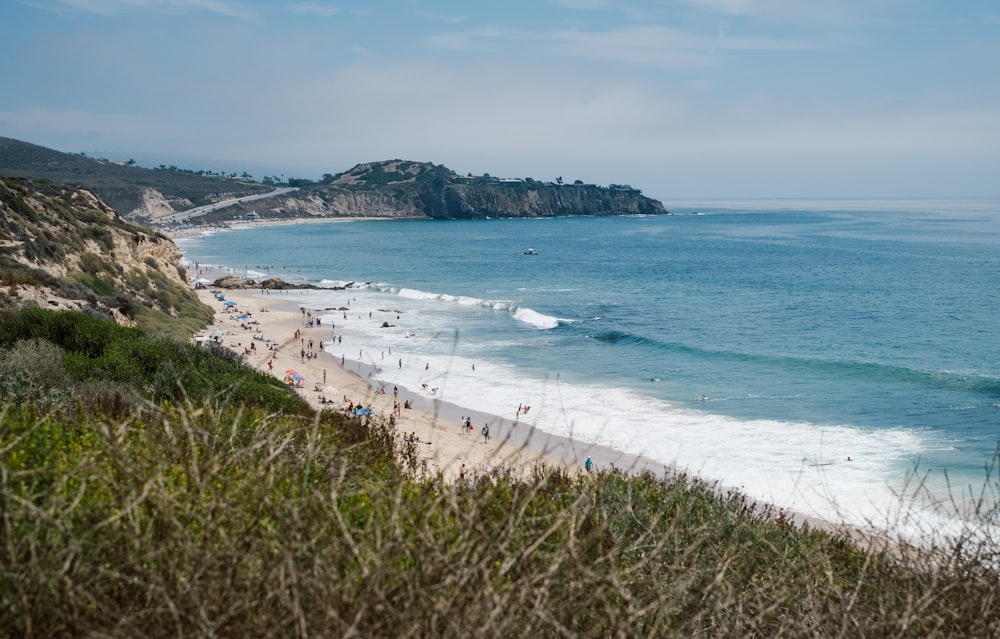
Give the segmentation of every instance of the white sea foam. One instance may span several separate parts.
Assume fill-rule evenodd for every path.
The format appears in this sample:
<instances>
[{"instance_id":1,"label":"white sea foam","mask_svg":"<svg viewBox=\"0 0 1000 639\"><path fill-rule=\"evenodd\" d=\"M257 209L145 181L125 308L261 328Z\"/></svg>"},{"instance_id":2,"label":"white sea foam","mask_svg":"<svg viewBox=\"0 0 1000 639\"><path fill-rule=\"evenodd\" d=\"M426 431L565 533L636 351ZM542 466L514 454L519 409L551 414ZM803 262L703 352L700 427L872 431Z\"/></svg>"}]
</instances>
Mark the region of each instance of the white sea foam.
<instances>
[{"instance_id":1,"label":"white sea foam","mask_svg":"<svg viewBox=\"0 0 1000 639\"><path fill-rule=\"evenodd\" d=\"M409 299L422 300L431 300L436 299L440 296L438 294L407 288L400 288L397 294L401 297Z\"/></svg>"},{"instance_id":2,"label":"white sea foam","mask_svg":"<svg viewBox=\"0 0 1000 639\"><path fill-rule=\"evenodd\" d=\"M551 329L557 327L561 321L557 318L539 313L529 308L519 308L512 314L515 319L540 329Z\"/></svg>"},{"instance_id":3,"label":"white sea foam","mask_svg":"<svg viewBox=\"0 0 1000 639\"><path fill-rule=\"evenodd\" d=\"M562 382L557 371L547 377L477 356L480 345L459 342L454 315L435 312L443 298L405 288L396 299L404 302L400 320L387 329L367 317L386 305L385 295L370 290L356 293L346 320L340 312L323 316L324 325L335 324L344 341L326 346L332 356L345 359L349 370L360 362L376 367L377 380L477 411L513 419L519 405L532 407L520 420L549 433L642 456L739 490L751 497L828 520L863 525L877 523L918 534L931 524L946 529L933 513L905 516L899 501L904 491L906 461L942 444L913 429L871 429L775 420L742 420L711 413L709 401L688 406L651 397L632 389ZM554 328L559 320L521 308L512 317L540 328ZM334 292L297 298L320 309L329 302L336 303ZM283 293L295 300L297 293Z\"/></svg>"}]
</instances>

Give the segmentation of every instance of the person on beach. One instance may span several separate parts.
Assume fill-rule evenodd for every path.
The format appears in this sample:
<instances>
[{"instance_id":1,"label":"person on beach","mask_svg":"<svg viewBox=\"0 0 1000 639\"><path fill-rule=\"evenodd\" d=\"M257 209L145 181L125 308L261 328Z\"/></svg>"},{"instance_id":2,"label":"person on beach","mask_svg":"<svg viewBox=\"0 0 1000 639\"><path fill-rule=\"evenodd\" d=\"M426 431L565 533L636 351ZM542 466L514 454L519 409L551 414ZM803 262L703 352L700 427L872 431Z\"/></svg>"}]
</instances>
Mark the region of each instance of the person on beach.
<instances>
[{"instance_id":1,"label":"person on beach","mask_svg":"<svg viewBox=\"0 0 1000 639\"><path fill-rule=\"evenodd\" d=\"M483 428L482 429L482 434L484 439L484 443L488 442L490 433L490 430L488 424L484 424Z\"/></svg>"},{"instance_id":2,"label":"person on beach","mask_svg":"<svg viewBox=\"0 0 1000 639\"><path fill-rule=\"evenodd\" d=\"M592 459L589 455L585 462L585 468L588 473L592 472L593 470L593 463Z\"/></svg>"},{"instance_id":3,"label":"person on beach","mask_svg":"<svg viewBox=\"0 0 1000 639\"><path fill-rule=\"evenodd\" d=\"M459 470L459 478L461 482L464 482L466 473L466 468L464 464L462 464Z\"/></svg>"}]
</instances>

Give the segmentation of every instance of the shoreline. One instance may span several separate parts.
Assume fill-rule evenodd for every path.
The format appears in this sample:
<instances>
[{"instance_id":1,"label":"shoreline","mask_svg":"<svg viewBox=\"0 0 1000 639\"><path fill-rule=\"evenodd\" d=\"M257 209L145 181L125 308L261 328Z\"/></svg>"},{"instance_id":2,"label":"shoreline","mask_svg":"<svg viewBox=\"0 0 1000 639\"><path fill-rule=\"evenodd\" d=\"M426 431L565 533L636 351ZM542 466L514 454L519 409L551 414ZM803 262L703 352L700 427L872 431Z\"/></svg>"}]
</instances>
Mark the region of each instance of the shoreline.
<instances>
[{"instance_id":1,"label":"shoreline","mask_svg":"<svg viewBox=\"0 0 1000 639\"><path fill-rule=\"evenodd\" d=\"M183 228L175 227L163 227L156 230L171 239L190 237L209 232L225 231L243 228L251 228L319 223L345 223L359 221L383 221L404 219L409 220L420 220L429 218L418 216L399 216L395 217L381 216L374 216L370 217L300 217L284 219L269 218L256 220L237 220L221 222L210 225L202 225Z\"/></svg>"},{"instance_id":2,"label":"shoreline","mask_svg":"<svg viewBox=\"0 0 1000 639\"><path fill-rule=\"evenodd\" d=\"M401 435L413 434L419 440L420 456L431 473L440 472L447 480L459 479L464 463L465 477L489 475L501 469L516 475L526 473L539 464L573 473L585 473L585 460L591 456L596 469L616 468L633 472L649 471L659 476L670 470L667 465L633 454L548 433L525 421L517 421L431 397L401 386L396 397L391 387L380 393L375 366L349 359L345 364L318 346L330 331L324 326L310 326L312 315L323 310L310 308L307 302L273 298L257 289L218 289L225 301L218 300L209 287L196 290L200 300L215 310L215 320L193 340L221 338L221 344L241 355L247 365L283 380L290 370L302 376L301 385L294 388L315 409L343 410L352 403L371 409L373 414L388 419L394 412L394 402L410 402L412 407L398 410L395 425ZM230 273L223 267L195 269L191 276L211 280ZM474 426L470 434L459 426L467 418ZM483 438L482 426L489 425L489 440Z\"/></svg>"},{"instance_id":3,"label":"shoreline","mask_svg":"<svg viewBox=\"0 0 1000 639\"><path fill-rule=\"evenodd\" d=\"M400 404L409 400L413 408L401 410L395 424L401 436L412 433L424 448L420 456L430 473L440 473L448 481L458 480L465 466L465 478L490 476L499 469L522 477L538 464L576 475L586 473L585 462L590 456L597 471L615 469L630 473L650 472L657 478L676 473L713 484L712 480L638 454L543 431L532 424L434 398L410 388L400 387L397 394ZM387 420L394 411L392 387L383 394L378 392L377 367L357 360L346 360L343 367L335 356L317 347L330 332L326 326L309 327L308 318L322 314L326 309L310 307L307 299L291 300L286 296L295 289L281 291L282 297L274 298L262 289L220 289L220 293L238 309L251 310L252 330L241 329L234 313L227 313L208 287L196 291L203 302L215 309L215 321L202 332L223 331L225 346L241 354L250 342L258 344L257 351L245 354L244 360L249 366L268 373L268 361L276 355L271 373L280 379L291 369L303 375L302 387L295 389L315 410L338 409L349 403L361 404ZM846 535L859 543L890 543L886 532L858 527L845 522L838 523L779 504L750 498L757 504L772 507L775 517L795 527L804 525ZM233 275L232 269L218 264L199 268L186 262L190 278L214 281L218 277ZM321 403L322 388L331 387L337 390L337 403ZM475 424L471 434L466 434L458 424L467 417ZM488 423L491 433L488 443L481 436L481 426ZM265 344L274 344L278 352L259 348ZM732 487L717 484L720 496ZM255 334L269 341L251 341ZM316 356L300 357L303 350ZM306 348L311 340L313 348Z\"/></svg>"}]
</instances>

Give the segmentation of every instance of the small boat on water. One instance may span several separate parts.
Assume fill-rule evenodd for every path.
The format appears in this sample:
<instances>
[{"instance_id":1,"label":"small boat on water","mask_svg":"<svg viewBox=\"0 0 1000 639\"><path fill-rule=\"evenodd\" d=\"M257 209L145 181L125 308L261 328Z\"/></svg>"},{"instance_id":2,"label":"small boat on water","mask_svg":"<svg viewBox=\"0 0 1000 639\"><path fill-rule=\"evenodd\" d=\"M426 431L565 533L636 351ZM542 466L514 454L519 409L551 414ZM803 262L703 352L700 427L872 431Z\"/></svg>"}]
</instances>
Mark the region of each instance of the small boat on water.
<instances>
[{"instance_id":1,"label":"small boat on water","mask_svg":"<svg viewBox=\"0 0 1000 639\"><path fill-rule=\"evenodd\" d=\"M524 251L525 256L526 255L538 255L538 252L533 248L529 248Z\"/></svg>"}]
</instances>

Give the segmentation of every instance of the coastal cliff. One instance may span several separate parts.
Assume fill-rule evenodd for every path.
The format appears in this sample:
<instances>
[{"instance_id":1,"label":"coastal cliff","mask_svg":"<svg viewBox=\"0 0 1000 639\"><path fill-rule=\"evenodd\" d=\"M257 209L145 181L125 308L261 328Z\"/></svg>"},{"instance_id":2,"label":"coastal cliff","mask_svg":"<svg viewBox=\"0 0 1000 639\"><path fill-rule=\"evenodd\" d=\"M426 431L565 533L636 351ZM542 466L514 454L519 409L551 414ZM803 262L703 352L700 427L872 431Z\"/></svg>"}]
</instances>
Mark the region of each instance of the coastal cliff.
<instances>
[{"instance_id":1,"label":"coastal cliff","mask_svg":"<svg viewBox=\"0 0 1000 639\"><path fill-rule=\"evenodd\" d=\"M423 217L437 219L475 219L480 218L639 215L659 215L668 213L661 202L642 195L639 190L626 185L601 186L581 183L544 182L528 178L499 178L488 176L459 175L444 166L400 160L358 164L344 173L324 176L322 182L294 181L299 190L277 197L254 201L252 210L261 217Z\"/></svg>"},{"instance_id":2,"label":"coastal cliff","mask_svg":"<svg viewBox=\"0 0 1000 639\"><path fill-rule=\"evenodd\" d=\"M136 166L133 161L117 162L61 152L0 136L0 176L17 177L78 185L95 194L126 220L165 227L180 224L224 223L235 219L350 218L381 217L447 219L635 215L667 215L664 205L628 185L597 185L557 178L554 182L527 178L461 175L443 165L397 159L359 164L339 174L324 174L320 180L266 177L260 182L251 181L249 174L225 174L160 165L155 170Z\"/></svg>"},{"instance_id":3,"label":"coastal cliff","mask_svg":"<svg viewBox=\"0 0 1000 639\"><path fill-rule=\"evenodd\" d=\"M53 310L78 310L113 320L122 325L141 326L163 335L191 333L192 325L210 320L213 311L199 302L187 282L179 248L168 238L147 228L129 223L90 191L77 187L21 178L0 178L0 309L34 305Z\"/></svg>"}]
</instances>

